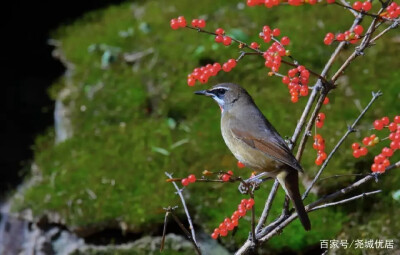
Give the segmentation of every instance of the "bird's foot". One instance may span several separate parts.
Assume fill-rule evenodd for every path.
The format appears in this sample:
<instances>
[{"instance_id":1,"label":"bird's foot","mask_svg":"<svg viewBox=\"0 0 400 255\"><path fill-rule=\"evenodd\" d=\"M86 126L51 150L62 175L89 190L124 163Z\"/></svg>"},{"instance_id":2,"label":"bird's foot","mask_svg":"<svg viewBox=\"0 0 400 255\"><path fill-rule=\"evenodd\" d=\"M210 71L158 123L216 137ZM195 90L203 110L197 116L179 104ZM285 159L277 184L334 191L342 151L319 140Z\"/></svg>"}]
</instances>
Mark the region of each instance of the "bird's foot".
<instances>
[{"instance_id":1,"label":"bird's foot","mask_svg":"<svg viewBox=\"0 0 400 255\"><path fill-rule=\"evenodd\" d=\"M267 177L268 174L264 172L263 172L259 174L241 182L238 188L241 194L248 194L250 190L256 190L260 188L261 183L269 179L271 179L271 177ZM267 178L262 178L265 177Z\"/></svg>"}]
</instances>

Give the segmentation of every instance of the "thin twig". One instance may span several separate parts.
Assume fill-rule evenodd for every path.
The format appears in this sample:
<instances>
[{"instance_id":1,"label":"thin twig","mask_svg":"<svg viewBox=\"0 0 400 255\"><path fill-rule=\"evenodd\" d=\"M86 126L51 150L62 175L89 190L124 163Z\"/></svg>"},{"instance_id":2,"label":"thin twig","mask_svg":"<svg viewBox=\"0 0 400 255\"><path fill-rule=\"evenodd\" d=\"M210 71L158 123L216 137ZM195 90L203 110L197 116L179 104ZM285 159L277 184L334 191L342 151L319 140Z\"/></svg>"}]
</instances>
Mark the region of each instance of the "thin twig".
<instances>
[{"instance_id":1,"label":"thin twig","mask_svg":"<svg viewBox=\"0 0 400 255\"><path fill-rule=\"evenodd\" d=\"M251 230L252 240L255 246L257 245L257 242L255 230L255 205L253 205L251 209ZM251 189L250 194L250 196L253 200L254 198L254 190L255 189ZM254 188L254 186L252 187Z\"/></svg>"},{"instance_id":2,"label":"thin twig","mask_svg":"<svg viewBox=\"0 0 400 255\"><path fill-rule=\"evenodd\" d=\"M333 156L348 136L350 133L354 132L354 128L376 100L378 98L383 94L379 91L375 93L372 93L372 97L370 101L350 127L349 126L347 130L345 133L335 146L326 159L314 178L312 182L308 187L304 194L303 195L303 199L305 199L308 195L314 185L317 181L324 170Z\"/></svg>"},{"instance_id":3,"label":"thin twig","mask_svg":"<svg viewBox=\"0 0 400 255\"><path fill-rule=\"evenodd\" d=\"M346 177L353 176L351 177L358 176L365 176L369 174L342 174L340 175L334 175L319 179L317 182L320 182L325 180L335 178Z\"/></svg>"},{"instance_id":4,"label":"thin twig","mask_svg":"<svg viewBox=\"0 0 400 255\"><path fill-rule=\"evenodd\" d=\"M162 252L164 248L165 239L166 235L166 231L168 222L168 217L170 213L171 208L170 207L165 209L166 211L164 222L162 238L160 248L160 252Z\"/></svg>"},{"instance_id":5,"label":"thin twig","mask_svg":"<svg viewBox=\"0 0 400 255\"><path fill-rule=\"evenodd\" d=\"M314 207L307 212L309 212L314 211L320 209L329 207L339 205L362 198L363 198L370 195L376 194L382 192L382 190L377 190L375 191L363 193L359 195L355 196L345 199L335 202L328 203L318 206Z\"/></svg>"},{"instance_id":6,"label":"thin twig","mask_svg":"<svg viewBox=\"0 0 400 255\"><path fill-rule=\"evenodd\" d=\"M185 227L178 217L171 211L171 214L173 218L181 229L187 236L188 238L193 244L198 255L200 255L202 254L199 247L194 239L193 239L191 234Z\"/></svg>"},{"instance_id":7,"label":"thin twig","mask_svg":"<svg viewBox=\"0 0 400 255\"><path fill-rule=\"evenodd\" d=\"M272 187L267 200L266 201L264 208L257 225L255 229L255 232L258 233L260 229L261 228L262 228L266 221L268 217L268 215L271 209L273 200L274 200L276 193L279 187L279 182L276 178Z\"/></svg>"},{"instance_id":8,"label":"thin twig","mask_svg":"<svg viewBox=\"0 0 400 255\"><path fill-rule=\"evenodd\" d=\"M184 208L185 213L187 217L188 222L190 227L189 227L191 231L191 236L196 250L200 251L199 247L196 240L195 231L192 222L190 214L187 208L185 200L181 191L175 182L172 182L181 200L182 204ZM171 179L172 179L172 175L166 172L165 171L165 175ZM199 254L201 254L200 252Z\"/></svg>"}]
</instances>

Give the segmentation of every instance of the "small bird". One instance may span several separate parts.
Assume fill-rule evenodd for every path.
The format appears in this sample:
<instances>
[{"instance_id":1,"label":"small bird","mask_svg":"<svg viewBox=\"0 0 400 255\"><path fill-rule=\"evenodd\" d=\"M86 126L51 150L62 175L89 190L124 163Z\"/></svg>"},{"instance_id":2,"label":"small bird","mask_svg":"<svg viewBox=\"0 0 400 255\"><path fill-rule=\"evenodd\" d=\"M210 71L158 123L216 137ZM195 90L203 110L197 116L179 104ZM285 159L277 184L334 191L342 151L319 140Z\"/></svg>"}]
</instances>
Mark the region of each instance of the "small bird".
<instances>
[{"instance_id":1,"label":"small bird","mask_svg":"<svg viewBox=\"0 0 400 255\"><path fill-rule=\"evenodd\" d=\"M238 85L230 83L223 83L214 86L210 89L206 90L196 91L195 94L208 96L213 98L217 102L221 109L221 130L223 138L227 146L237 159L246 166L258 172L266 172L269 177L276 178L292 201L303 226L306 231L311 230L311 224L307 213L306 212L300 195L298 181L298 172L303 172L302 168L283 139L258 108L247 91Z\"/></svg>"}]
</instances>

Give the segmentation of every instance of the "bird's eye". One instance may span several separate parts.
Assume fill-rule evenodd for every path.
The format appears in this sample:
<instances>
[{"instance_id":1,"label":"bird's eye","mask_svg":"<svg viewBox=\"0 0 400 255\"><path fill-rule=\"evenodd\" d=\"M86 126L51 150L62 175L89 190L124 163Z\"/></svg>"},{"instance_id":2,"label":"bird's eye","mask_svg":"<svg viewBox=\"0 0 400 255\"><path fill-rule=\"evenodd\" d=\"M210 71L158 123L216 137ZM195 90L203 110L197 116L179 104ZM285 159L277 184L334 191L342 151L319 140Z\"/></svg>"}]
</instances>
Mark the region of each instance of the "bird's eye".
<instances>
[{"instance_id":1,"label":"bird's eye","mask_svg":"<svg viewBox=\"0 0 400 255\"><path fill-rule=\"evenodd\" d=\"M215 91L217 95L224 95L226 91L225 89L218 89Z\"/></svg>"}]
</instances>

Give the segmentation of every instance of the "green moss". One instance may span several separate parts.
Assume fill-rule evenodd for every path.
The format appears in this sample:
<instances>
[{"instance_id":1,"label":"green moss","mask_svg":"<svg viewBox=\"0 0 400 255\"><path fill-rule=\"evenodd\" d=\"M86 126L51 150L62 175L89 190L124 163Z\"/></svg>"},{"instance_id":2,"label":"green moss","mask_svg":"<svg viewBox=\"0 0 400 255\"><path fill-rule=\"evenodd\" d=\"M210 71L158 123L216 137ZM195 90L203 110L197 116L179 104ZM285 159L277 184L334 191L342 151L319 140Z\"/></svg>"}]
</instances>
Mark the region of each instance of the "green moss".
<instances>
[{"instance_id":1,"label":"green moss","mask_svg":"<svg viewBox=\"0 0 400 255\"><path fill-rule=\"evenodd\" d=\"M53 36L62 42L61 48L67 58L74 66L72 75L57 82L49 92L56 99L61 90L69 90L63 100L70 108L74 137L60 144L54 145L54 132L50 131L37 139L35 146L35 160L44 178L25 192L24 200L15 200L15 211L30 207L37 216L48 210L58 212L70 226L80 227L117 221L126 221L131 231L143 232L156 228L163 223L164 215L162 207L179 204L172 185L165 182L164 171L172 172L177 177L193 173L199 176L204 169L215 170L234 168L236 161L223 143L219 128L219 109L212 101L192 95L195 88L187 88L185 77L193 68L211 61L223 62L238 55L238 49L214 44L212 37L186 30L171 31L168 20L182 14L189 18L207 14L207 26L210 30L222 26L229 32L247 37L248 41L258 40L256 32L265 24L281 28L283 35L289 35L292 41L290 48L292 55L309 68L319 72L334 48L322 44L323 37L329 31L343 31L348 29L352 16L338 11L337 6L323 6L316 8L309 6L294 8L288 6L271 11L264 8L248 8L238 11L237 2L204 0L196 2L196 9L191 1L148 1L131 4L127 3L87 14L72 24L58 29ZM384 95L366 115L359 128L361 132L351 136L325 171L324 176L363 171L367 172L372 158L355 160L351 155L350 143L370 134L371 121L384 114L391 116L398 114L399 96L398 84L400 76L392 56L398 56L400 51L389 38L372 47L349 68L339 86L329 97L332 103L324 107L327 118L323 129L319 131L326 139L326 151L330 151L360 111L359 105L365 106L370 99L371 91L383 90ZM246 56L233 72L220 74L210 80L209 85L225 81L237 82L247 88L261 109L283 136L290 136L306 100L301 98L298 104L290 104L288 93L279 78L267 76L262 60L254 56ZM188 203L196 223L209 232L234 211L241 198L235 184L199 184L187 188ZM337 235L347 218L342 207L332 210L324 210L310 214L314 230L306 234L297 220L285 229L282 235L271 240L271 247L277 249L288 246L294 249L299 249ZM244 219L234 237L222 240L227 246L235 247L248 236L249 219ZM309 142L301 164L312 177L318 168L314 165L315 152ZM339 179L328 179L320 185L322 193L333 190L353 181L352 177ZM123 53L140 52L151 48L154 52L128 65L123 59ZM261 205L267 196L270 184L264 184L256 194L257 212L261 211ZM272 213L275 217L280 213L283 195L280 191L274 204ZM388 190L399 182L400 177L396 175L388 181ZM245 177L249 175L248 170L234 170ZM105 52L113 57L110 63L105 62ZM119 34L130 30L131 36L124 37ZM343 208L351 212L355 210L351 205ZM102 57L104 63L108 64L108 68L102 68ZM349 48L343 55L351 53ZM338 64L345 58L340 57Z\"/></svg>"}]
</instances>

